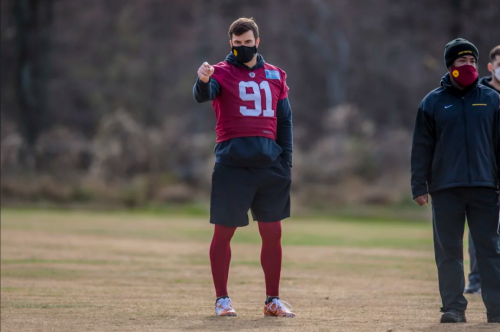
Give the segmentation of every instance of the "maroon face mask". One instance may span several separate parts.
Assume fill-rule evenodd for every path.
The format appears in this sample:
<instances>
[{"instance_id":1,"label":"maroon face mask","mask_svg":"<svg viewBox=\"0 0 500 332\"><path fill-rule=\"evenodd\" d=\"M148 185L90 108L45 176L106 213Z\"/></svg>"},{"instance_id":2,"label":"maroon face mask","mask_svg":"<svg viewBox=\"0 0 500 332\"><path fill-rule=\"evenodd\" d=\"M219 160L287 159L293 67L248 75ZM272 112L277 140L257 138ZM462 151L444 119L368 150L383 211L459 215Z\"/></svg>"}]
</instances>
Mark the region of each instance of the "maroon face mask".
<instances>
[{"instance_id":1,"label":"maroon face mask","mask_svg":"<svg viewBox=\"0 0 500 332\"><path fill-rule=\"evenodd\" d=\"M475 67L471 65L462 65L464 66L456 67L452 67L450 71L451 74L460 86L466 87L474 83L478 76L478 73Z\"/></svg>"}]
</instances>

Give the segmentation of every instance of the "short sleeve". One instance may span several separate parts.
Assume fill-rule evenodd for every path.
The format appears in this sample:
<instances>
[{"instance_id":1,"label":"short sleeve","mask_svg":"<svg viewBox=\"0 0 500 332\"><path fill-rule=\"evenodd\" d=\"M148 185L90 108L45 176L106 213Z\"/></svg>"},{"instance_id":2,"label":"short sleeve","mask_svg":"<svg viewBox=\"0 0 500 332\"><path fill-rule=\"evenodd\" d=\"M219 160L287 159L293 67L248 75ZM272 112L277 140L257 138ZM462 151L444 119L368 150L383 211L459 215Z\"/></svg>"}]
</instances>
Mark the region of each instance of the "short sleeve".
<instances>
[{"instance_id":1,"label":"short sleeve","mask_svg":"<svg viewBox=\"0 0 500 332\"><path fill-rule=\"evenodd\" d=\"M289 87L287 86L286 79L287 77L286 72L282 71L281 70L282 81L281 79L282 83L279 99L280 100L287 98L288 96Z\"/></svg>"}]
</instances>

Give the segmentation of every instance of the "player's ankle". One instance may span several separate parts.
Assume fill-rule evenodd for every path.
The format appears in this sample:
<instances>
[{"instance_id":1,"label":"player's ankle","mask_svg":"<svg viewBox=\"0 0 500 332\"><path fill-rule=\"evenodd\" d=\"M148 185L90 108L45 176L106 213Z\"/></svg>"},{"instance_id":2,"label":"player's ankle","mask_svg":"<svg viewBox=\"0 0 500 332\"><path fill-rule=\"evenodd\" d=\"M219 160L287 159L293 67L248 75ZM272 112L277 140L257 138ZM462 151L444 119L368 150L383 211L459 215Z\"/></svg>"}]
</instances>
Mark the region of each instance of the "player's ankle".
<instances>
[{"instance_id":1,"label":"player's ankle","mask_svg":"<svg viewBox=\"0 0 500 332\"><path fill-rule=\"evenodd\" d=\"M268 296L265 302L266 305L273 301L274 299L278 299L279 301L279 296Z\"/></svg>"}]
</instances>

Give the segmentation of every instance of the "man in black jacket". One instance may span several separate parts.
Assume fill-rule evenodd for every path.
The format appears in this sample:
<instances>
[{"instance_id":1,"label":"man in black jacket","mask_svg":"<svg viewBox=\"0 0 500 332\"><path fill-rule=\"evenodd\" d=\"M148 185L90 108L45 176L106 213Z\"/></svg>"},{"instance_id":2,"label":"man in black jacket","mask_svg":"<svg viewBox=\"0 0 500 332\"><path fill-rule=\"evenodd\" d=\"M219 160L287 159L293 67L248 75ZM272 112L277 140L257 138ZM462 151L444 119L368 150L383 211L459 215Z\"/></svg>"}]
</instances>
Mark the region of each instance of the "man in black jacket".
<instances>
[{"instance_id":1,"label":"man in black jacket","mask_svg":"<svg viewBox=\"0 0 500 332\"><path fill-rule=\"evenodd\" d=\"M488 71L491 72L491 76L480 78L479 83L488 87L500 93L500 44L490 51L488 67ZM470 230L469 233L469 250L470 262L469 285L465 289L465 293L474 294L481 294L481 281L476 256L476 252L474 244L472 238Z\"/></svg>"},{"instance_id":2,"label":"man in black jacket","mask_svg":"<svg viewBox=\"0 0 500 332\"><path fill-rule=\"evenodd\" d=\"M432 195L432 205L435 257L438 270L439 288L443 305L441 323L466 322L465 313L467 302L463 294L465 286L462 243L466 216L476 248L478 264L482 282L482 295L487 311L488 322L500 324L500 240L498 220L498 194L500 155L500 98L497 92L478 83L477 65L478 49L466 39L458 38L448 43L445 48L445 61L448 72L441 80L441 87L432 91L424 98L419 107L415 125L411 160L412 186L413 197L420 206L428 204L428 193Z\"/></svg>"}]
</instances>

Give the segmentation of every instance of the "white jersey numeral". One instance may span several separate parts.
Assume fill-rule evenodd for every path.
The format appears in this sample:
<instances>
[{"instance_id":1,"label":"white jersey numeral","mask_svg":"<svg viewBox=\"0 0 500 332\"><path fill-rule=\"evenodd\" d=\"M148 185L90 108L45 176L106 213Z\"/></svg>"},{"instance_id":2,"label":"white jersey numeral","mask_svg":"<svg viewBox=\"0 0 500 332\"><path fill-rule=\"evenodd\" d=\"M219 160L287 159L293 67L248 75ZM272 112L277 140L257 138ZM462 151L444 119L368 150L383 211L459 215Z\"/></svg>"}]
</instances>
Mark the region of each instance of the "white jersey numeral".
<instances>
[{"instance_id":1,"label":"white jersey numeral","mask_svg":"<svg viewBox=\"0 0 500 332\"><path fill-rule=\"evenodd\" d=\"M265 94L266 108L263 113L263 116L268 117L274 117L274 111L272 108L272 96L270 87L268 81L262 81L259 87L256 82L252 81L245 82L241 81L239 84L239 88L240 98L244 101L253 101L255 109L249 109L245 106L240 106L240 113L245 116L259 116L262 114L261 99L261 94L260 89L264 90ZM247 87L252 89L254 93L247 93Z\"/></svg>"},{"instance_id":2,"label":"white jersey numeral","mask_svg":"<svg viewBox=\"0 0 500 332\"><path fill-rule=\"evenodd\" d=\"M244 101L254 101L255 105L255 109L249 109L245 106L240 106L240 113L245 116L258 116L262 113L261 106L261 95L259 89L259 87L256 82L252 81L247 82L241 81L239 85L240 98ZM247 87L252 88L253 93L247 93Z\"/></svg>"},{"instance_id":3,"label":"white jersey numeral","mask_svg":"<svg viewBox=\"0 0 500 332\"><path fill-rule=\"evenodd\" d=\"M265 93L266 103L266 108L264 111L264 117L273 117L274 115L274 110L272 110L272 96L270 87L268 81L262 81L260 85L260 89L263 89Z\"/></svg>"}]
</instances>

